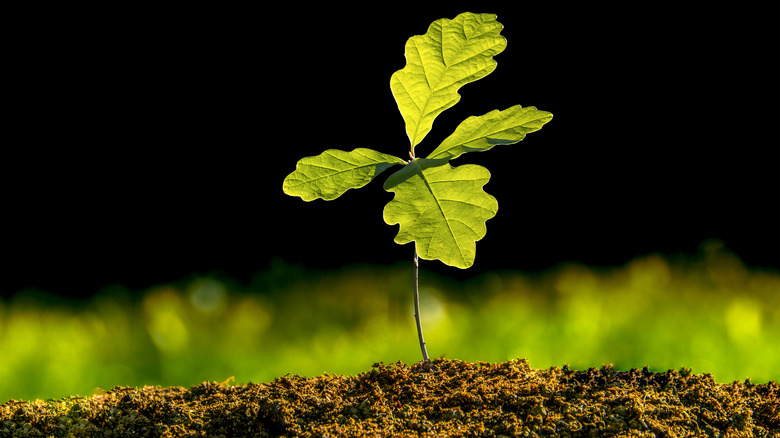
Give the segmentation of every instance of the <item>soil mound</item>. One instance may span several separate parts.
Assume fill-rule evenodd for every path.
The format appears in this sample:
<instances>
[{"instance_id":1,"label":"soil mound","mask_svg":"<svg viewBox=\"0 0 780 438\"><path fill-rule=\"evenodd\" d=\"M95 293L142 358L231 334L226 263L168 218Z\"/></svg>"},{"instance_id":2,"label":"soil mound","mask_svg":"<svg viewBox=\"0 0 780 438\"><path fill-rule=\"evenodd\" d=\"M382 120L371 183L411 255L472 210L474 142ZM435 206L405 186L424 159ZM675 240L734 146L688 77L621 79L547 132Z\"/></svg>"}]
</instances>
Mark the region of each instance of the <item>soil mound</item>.
<instances>
[{"instance_id":1,"label":"soil mound","mask_svg":"<svg viewBox=\"0 0 780 438\"><path fill-rule=\"evenodd\" d=\"M583 436L670 437L685 436L780 437L780 384L753 384L749 381L719 384L708 374L696 375L685 369L660 373L637 369L617 371L608 366L580 371L556 367L546 370L534 370L522 359L497 364L440 359L416 364L375 364L370 371L354 376L324 375L312 378L281 376L270 383L235 385L206 382L187 389L179 387L117 387L104 394L58 400L26 402L11 400L0 406L0 437L90 436L181 437L299 436L304 437L351 436L397 437L438 436L483 436L578 437Z\"/></svg>"}]
</instances>

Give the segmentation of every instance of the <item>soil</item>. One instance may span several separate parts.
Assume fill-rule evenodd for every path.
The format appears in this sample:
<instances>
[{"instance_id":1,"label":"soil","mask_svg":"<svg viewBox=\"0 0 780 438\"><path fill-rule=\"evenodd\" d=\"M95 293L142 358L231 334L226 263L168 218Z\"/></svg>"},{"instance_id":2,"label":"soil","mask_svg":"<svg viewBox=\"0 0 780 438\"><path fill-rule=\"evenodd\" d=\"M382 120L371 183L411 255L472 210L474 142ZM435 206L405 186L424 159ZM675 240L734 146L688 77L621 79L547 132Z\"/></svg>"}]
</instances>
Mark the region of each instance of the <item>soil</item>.
<instances>
[{"instance_id":1,"label":"soil","mask_svg":"<svg viewBox=\"0 0 780 438\"><path fill-rule=\"evenodd\" d=\"M9 401L0 406L0 437L106 437L252 437L275 436L325 437L348 436L395 437L440 436L486 436L570 437L599 436L643 437L780 437L780 386L776 383L754 384L749 381L719 384L708 374L695 375L686 369L652 373L648 368L617 371L608 366L579 371L565 367L542 370L532 369L524 359L494 364L438 359L414 364L375 364L371 370L355 376L325 375L314 377L282 376L269 383L238 385L208 382L190 387L116 387L102 394L45 401Z\"/></svg>"}]
</instances>

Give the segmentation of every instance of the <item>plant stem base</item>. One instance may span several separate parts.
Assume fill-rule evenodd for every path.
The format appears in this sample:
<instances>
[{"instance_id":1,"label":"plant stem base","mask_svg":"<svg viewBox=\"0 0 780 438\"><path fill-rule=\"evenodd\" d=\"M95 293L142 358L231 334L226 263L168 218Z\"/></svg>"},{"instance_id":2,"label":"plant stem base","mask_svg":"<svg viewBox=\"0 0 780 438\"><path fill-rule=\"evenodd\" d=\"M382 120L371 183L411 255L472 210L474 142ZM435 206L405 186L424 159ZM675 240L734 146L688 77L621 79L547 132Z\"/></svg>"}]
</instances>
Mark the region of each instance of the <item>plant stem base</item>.
<instances>
[{"instance_id":1,"label":"plant stem base","mask_svg":"<svg viewBox=\"0 0 780 438\"><path fill-rule=\"evenodd\" d=\"M415 317L419 342L424 362L429 360L429 359L423 334L422 329L419 306L419 296L418 275L419 265L418 256L415 247L414 259L413 257L414 299Z\"/></svg>"}]
</instances>

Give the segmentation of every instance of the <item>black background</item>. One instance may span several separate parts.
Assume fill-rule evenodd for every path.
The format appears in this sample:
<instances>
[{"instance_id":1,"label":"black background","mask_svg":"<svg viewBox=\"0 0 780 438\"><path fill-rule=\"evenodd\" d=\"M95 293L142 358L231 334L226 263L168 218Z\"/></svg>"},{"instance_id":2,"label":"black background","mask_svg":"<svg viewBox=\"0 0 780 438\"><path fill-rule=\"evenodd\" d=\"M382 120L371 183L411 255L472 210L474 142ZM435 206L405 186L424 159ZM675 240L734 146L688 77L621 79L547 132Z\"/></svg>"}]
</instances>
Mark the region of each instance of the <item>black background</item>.
<instances>
[{"instance_id":1,"label":"black background","mask_svg":"<svg viewBox=\"0 0 780 438\"><path fill-rule=\"evenodd\" d=\"M425 33L430 22L466 11L496 13L509 43L492 75L462 88L460 103L437 118L428 137L417 148L418 156L427 154L466 117L519 104L553 112L554 120L519 144L463 156L452 164L478 163L493 173L486 190L498 199L500 208L477 247L476 265L466 272L428 261L424 266L457 277L497 269L541 270L567 260L609 267L650 252L694 254L703 239L720 238L750 266L780 268L780 170L778 5L758 9L693 6L677 3L515 2L419 7L415 4L354 7L292 3L271 6L115 3L35 5L3 10L2 67L2 296L30 286L63 295L86 295L115 283L137 289L199 273L221 272L244 282L275 259L325 270L355 263L391 263L411 258L412 247L393 244L396 228L383 224L382 208L393 197L377 181L331 202L306 202L282 194L282 181L300 158L332 148L368 147L405 158L409 145L389 84L390 74L404 66L403 47L409 36Z\"/></svg>"}]
</instances>

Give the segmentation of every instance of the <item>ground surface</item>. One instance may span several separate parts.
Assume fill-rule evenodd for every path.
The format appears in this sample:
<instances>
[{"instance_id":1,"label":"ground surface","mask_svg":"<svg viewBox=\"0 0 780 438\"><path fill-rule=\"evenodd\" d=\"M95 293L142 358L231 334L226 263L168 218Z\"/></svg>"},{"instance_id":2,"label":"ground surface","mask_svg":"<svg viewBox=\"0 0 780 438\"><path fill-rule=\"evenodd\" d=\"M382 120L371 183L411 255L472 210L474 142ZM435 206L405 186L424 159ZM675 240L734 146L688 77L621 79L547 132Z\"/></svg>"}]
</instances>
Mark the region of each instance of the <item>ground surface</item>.
<instances>
[{"instance_id":1,"label":"ground surface","mask_svg":"<svg viewBox=\"0 0 780 438\"><path fill-rule=\"evenodd\" d=\"M0 437L86 436L181 437L299 436L306 437L346 436L525 436L738 437L780 437L780 384L753 384L748 381L718 385L709 374L695 375L686 370L657 373L645 369L620 372L608 367L578 371L562 368L533 370L524 359L495 364L439 359L409 366L404 364L376 364L370 371L354 376L324 375L312 378L285 376L266 384L237 385L205 383L187 389L179 387L115 388L105 394L52 401L19 402L11 400L0 406Z\"/></svg>"}]
</instances>

